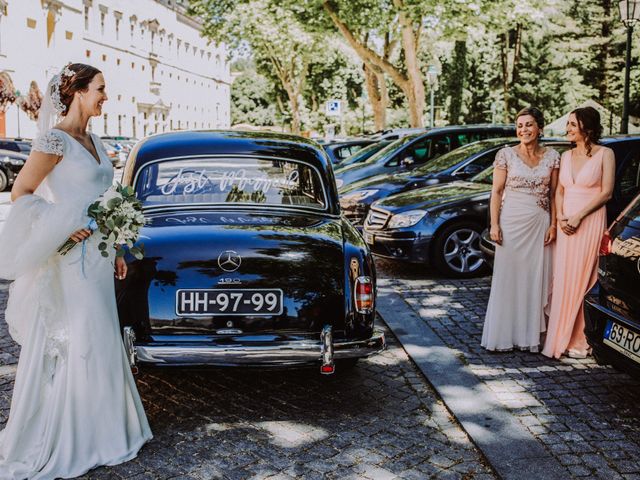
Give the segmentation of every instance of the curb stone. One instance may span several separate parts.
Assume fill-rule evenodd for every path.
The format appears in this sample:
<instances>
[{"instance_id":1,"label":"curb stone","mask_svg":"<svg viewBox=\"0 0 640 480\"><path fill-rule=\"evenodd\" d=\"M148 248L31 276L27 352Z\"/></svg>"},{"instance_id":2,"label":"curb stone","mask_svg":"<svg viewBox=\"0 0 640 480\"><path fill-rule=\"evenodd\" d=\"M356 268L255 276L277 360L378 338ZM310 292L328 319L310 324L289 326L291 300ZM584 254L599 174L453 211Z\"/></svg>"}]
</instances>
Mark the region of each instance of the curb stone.
<instances>
[{"instance_id":1,"label":"curb stone","mask_svg":"<svg viewBox=\"0 0 640 480\"><path fill-rule=\"evenodd\" d=\"M571 476L570 472L557 461L514 416L500 402L493 392L466 367L456 352L445 345L427 323L417 316L400 295L388 287L379 287L377 299L378 312L400 342L407 353L444 401L446 405L501 478L508 480L519 480L523 478L535 478L539 480L563 480Z\"/></svg>"}]
</instances>

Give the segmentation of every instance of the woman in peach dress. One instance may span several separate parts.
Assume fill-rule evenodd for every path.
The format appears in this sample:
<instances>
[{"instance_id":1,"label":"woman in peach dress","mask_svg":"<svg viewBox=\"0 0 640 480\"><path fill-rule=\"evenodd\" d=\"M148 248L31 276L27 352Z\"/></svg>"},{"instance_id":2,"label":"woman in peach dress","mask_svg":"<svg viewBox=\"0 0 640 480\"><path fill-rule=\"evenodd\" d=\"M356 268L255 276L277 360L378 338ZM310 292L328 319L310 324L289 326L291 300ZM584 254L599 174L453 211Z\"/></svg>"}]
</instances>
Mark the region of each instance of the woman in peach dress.
<instances>
[{"instance_id":1,"label":"woman in peach dress","mask_svg":"<svg viewBox=\"0 0 640 480\"><path fill-rule=\"evenodd\" d=\"M570 115L567 125L567 136L576 146L562 155L558 186L556 192L556 205L559 228L554 259L552 298L547 335L543 351L544 356L559 358L563 353L573 358L585 358L590 351L584 332L583 298L595 283L597 270L598 250L606 224L605 204L612 196L615 172L615 158L612 150L597 144L602 131L599 113L590 106L574 110Z\"/></svg>"}]
</instances>

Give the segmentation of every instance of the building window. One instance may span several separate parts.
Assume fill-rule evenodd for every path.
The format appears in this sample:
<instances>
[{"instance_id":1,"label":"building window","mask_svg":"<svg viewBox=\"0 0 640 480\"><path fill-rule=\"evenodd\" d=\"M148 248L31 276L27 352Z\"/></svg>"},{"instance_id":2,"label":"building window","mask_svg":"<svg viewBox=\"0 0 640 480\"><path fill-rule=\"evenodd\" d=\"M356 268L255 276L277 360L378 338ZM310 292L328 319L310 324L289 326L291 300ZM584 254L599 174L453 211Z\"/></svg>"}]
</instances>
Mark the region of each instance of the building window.
<instances>
[{"instance_id":1,"label":"building window","mask_svg":"<svg viewBox=\"0 0 640 480\"><path fill-rule=\"evenodd\" d=\"M103 12L101 12L100 15L101 34L102 35L104 35L105 27L105 20L106 14Z\"/></svg>"},{"instance_id":2,"label":"building window","mask_svg":"<svg viewBox=\"0 0 640 480\"><path fill-rule=\"evenodd\" d=\"M104 135L107 135L108 133L108 116L106 113L103 115L104 123Z\"/></svg>"},{"instance_id":3,"label":"building window","mask_svg":"<svg viewBox=\"0 0 640 480\"><path fill-rule=\"evenodd\" d=\"M36 20L31 18L28 18L26 19L27 23L27 27L33 29L37 28L36 27Z\"/></svg>"},{"instance_id":4,"label":"building window","mask_svg":"<svg viewBox=\"0 0 640 480\"><path fill-rule=\"evenodd\" d=\"M120 19L118 18L116 18L115 22L115 26L116 40L119 40L120 22Z\"/></svg>"},{"instance_id":5,"label":"building window","mask_svg":"<svg viewBox=\"0 0 640 480\"><path fill-rule=\"evenodd\" d=\"M131 41L133 41L134 37L135 29L135 24L133 23L131 23L130 30Z\"/></svg>"},{"instance_id":6,"label":"building window","mask_svg":"<svg viewBox=\"0 0 640 480\"><path fill-rule=\"evenodd\" d=\"M91 51L90 50L86 50L85 53L85 54L88 59L91 55Z\"/></svg>"},{"instance_id":7,"label":"building window","mask_svg":"<svg viewBox=\"0 0 640 480\"><path fill-rule=\"evenodd\" d=\"M90 22L89 11L89 7L90 6L86 5L84 7L84 28L85 30L89 30Z\"/></svg>"},{"instance_id":8,"label":"building window","mask_svg":"<svg viewBox=\"0 0 640 480\"><path fill-rule=\"evenodd\" d=\"M135 116L136 115L132 116L132 137L135 138L137 137L137 135L136 120Z\"/></svg>"},{"instance_id":9,"label":"building window","mask_svg":"<svg viewBox=\"0 0 640 480\"><path fill-rule=\"evenodd\" d=\"M121 59L117 58L116 60L116 64L119 65L121 64Z\"/></svg>"},{"instance_id":10,"label":"building window","mask_svg":"<svg viewBox=\"0 0 640 480\"><path fill-rule=\"evenodd\" d=\"M122 135L122 115L118 115L118 135Z\"/></svg>"},{"instance_id":11,"label":"building window","mask_svg":"<svg viewBox=\"0 0 640 480\"><path fill-rule=\"evenodd\" d=\"M65 36L67 40L72 40L73 38L73 32L69 31L65 31Z\"/></svg>"},{"instance_id":12,"label":"building window","mask_svg":"<svg viewBox=\"0 0 640 480\"><path fill-rule=\"evenodd\" d=\"M131 68L134 69L135 69L135 62L131 62Z\"/></svg>"},{"instance_id":13,"label":"building window","mask_svg":"<svg viewBox=\"0 0 640 480\"><path fill-rule=\"evenodd\" d=\"M102 61L105 62L107 61L107 56L108 55L104 54L102 56Z\"/></svg>"}]
</instances>

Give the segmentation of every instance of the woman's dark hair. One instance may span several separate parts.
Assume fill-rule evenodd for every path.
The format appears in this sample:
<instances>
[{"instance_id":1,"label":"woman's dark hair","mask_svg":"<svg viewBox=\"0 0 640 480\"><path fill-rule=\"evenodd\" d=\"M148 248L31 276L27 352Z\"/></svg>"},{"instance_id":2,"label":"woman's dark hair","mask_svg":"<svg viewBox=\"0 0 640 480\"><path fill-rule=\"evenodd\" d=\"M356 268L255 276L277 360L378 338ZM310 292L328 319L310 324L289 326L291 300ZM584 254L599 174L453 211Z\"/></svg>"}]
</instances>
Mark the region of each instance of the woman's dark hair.
<instances>
[{"instance_id":1,"label":"woman's dark hair","mask_svg":"<svg viewBox=\"0 0 640 480\"><path fill-rule=\"evenodd\" d=\"M526 107L522 109L517 113L516 118L516 124L518 118L522 116L526 116L528 115L533 117L539 129L542 130L544 129L545 123L544 115L541 110L535 107L531 106L530 107Z\"/></svg>"},{"instance_id":2,"label":"woman's dark hair","mask_svg":"<svg viewBox=\"0 0 640 480\"><path fill-rule=\"evenodd\" d=\"M595 108L588 106L586 107L576 108L570 113L575 115L580 132L585 136L585 143L587 152L587 156L591 157L592 146L598 143L602 135L603 128L600 122L600 114Z\"/></svg>"},{"instance_id":3,"label":"woman's dark hair","mask_svg":"<svg viewBox=\"0 0 640 480\"><path fill-rule=\"evenodd\" d=\"M70 106L77 91L85 91L93 79L97 74L102 73L99 69L89 65L80 63L68 64L67 68L74 72L74 75L70 76L62 75L60 83L60 101L66 108L62 114L68 113Z\"/></svg>"}]
</instances>

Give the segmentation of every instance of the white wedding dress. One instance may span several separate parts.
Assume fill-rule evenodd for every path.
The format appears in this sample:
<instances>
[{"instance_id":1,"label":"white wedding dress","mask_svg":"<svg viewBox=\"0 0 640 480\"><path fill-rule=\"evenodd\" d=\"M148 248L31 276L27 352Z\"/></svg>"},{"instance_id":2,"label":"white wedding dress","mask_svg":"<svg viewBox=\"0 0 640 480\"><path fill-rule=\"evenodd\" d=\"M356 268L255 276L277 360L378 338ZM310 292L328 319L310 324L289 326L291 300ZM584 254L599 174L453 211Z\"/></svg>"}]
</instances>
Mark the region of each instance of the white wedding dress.
<instances>
[{"instance_id":1,"label":"white wedding dress","mask_svg":"<svg viewBox=\"0 0 640 480\"><path fill-rule=\"evenodd\" d=\"M138 451L152 436L126 357L121 337L114 293L114 254L107 258L102 257L97 247L101 237L98 231L87 240L84 258L80 244L63 257L55 252L72 232L87 225L86 208L109 188L113 180L113 168L98 137L91 135L101 162L76 140L61 130L52 129L34 141L34 150L62 155L62 159L45 179L34 195L25 195L15 201L0 237L0 247L4 258L0 259L0 277L13 279L5 316L12 336L22 347L16 375L9 418L5 428L0 434L0 480L72 478L83 474L94 467L122 463L136 456Z\"/></svg>"}]
</instances>

